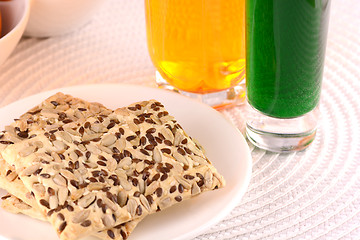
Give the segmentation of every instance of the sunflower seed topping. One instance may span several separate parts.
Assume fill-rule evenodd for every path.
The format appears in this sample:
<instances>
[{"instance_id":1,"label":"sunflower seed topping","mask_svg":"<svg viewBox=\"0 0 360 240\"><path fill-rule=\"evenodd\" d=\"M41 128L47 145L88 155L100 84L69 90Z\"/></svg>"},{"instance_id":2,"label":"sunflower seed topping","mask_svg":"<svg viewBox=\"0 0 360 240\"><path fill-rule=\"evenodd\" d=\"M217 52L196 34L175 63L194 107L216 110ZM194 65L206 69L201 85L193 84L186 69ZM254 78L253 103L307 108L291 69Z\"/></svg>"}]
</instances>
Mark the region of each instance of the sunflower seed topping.
<instances>
[{"instance_id":1,"label":"sunflower seed topping","mask_svg":"<svg viewBox=\"0 0 360 240\"><path fill-rule=\"evenodd\" d=\"M6 177L8 181L16 181L19 177L32 194L28 194L39 206L40 211L44 212L51 224L56 228L61 239L77 239L89 234L94 234L103 239L125 239L129 233L128 226L138 221L147 215L166 208L206 191L224 186L224 181L204 155L203 149L187 135L174 118L167 112L162 104L154 100L140 102L114 111L107 109L100 104L90 103L62 94L53 96L21 117L16 123L8 126L0 136L0 154L4 156L5 160L14 163L14 167L20 171L9 171Z\"/></svg>"}]
</instances>

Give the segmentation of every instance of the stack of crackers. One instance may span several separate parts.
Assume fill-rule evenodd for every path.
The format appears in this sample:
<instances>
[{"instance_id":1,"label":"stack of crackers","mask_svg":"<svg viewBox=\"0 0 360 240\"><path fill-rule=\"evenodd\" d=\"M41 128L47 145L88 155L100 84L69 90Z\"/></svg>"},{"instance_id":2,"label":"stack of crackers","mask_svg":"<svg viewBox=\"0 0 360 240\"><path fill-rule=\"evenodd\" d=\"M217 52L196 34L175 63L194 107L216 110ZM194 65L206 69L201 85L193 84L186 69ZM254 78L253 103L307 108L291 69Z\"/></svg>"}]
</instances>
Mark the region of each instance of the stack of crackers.
<instances>
[{"instance_id":1,"label":"stack of crackers","mask_svg":"<svg viewBox=\"0 0 360 240\"><path fill-rule=\"evenodd\" d=\"M126 239L136 226L144 217L207 191L223 187L225 183L223 178L206 157L202 148L196 141L186 134L177 121L168 113L160 102L153 100L135 103L127 107L111 110L98 103L92 103L60 93L52 96L21 116L0 132L0 187L8 191L7 195L2 197L1 205L6 211L25 214L31 217L50 222L61 240L72 240L92 235L102 239Z\"/></svg>"}]
</instances>

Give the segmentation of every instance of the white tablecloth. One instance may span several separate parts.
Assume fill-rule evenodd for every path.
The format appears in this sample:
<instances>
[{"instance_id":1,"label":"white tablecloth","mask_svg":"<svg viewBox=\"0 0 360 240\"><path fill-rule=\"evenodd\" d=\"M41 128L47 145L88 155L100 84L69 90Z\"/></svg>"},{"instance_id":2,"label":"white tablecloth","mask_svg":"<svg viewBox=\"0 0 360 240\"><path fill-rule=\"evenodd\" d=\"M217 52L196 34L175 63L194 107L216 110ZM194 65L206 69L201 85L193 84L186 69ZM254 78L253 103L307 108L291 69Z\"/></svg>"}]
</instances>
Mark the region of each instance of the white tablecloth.
<instances>
[{"instance_id":1,"label":"white tablecloth","mask_svg":"<svg viewBox=\"0 0 360 240\"><path fill-rule=\"evenodd\" d=\"M290 154L276 154L267 152L251 146L253 161L253 176L247 192L236 208L222 221L195 239L360 239L360 131L358 122L360 117L360 0L333 0L332 4L326 63L321 103L321 123L316 140L307 151ZM95 16L91 22L77 32L59 37L39 39L31 38L23 38L11 56L0 68L0 107L19 99L39 92L65 86L94 83L127 83L154 86L154 69L147 53L143 0L108 0L102 10ZM242 131L245 119L243 106L221 111L228 118Z\"/></svg>"}]
</instances>

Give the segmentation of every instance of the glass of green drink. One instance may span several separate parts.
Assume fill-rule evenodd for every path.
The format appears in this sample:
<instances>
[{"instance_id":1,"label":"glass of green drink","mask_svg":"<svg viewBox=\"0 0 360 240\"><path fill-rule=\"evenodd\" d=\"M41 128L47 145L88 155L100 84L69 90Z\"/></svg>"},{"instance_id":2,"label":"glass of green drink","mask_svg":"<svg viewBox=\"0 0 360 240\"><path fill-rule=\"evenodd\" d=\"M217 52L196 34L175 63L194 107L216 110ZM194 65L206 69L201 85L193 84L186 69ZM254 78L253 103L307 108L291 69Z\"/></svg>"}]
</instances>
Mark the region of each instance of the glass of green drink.
<instances>
[{"instance_id":1,"label":"glass of green drink","mask_svg":"<svg viewBox=\"0 0 360 240\"><path fill-rule=\"evenodd\" d=\"M258 147L272 151L279 152L299 151L305 148L314 140L319 117L319 111L318 107L320 96L321 84L324 66L326 44L331 0L246 0L246 80L248 107L246 134L249 140Z\"/></svg>"}]
</instances>

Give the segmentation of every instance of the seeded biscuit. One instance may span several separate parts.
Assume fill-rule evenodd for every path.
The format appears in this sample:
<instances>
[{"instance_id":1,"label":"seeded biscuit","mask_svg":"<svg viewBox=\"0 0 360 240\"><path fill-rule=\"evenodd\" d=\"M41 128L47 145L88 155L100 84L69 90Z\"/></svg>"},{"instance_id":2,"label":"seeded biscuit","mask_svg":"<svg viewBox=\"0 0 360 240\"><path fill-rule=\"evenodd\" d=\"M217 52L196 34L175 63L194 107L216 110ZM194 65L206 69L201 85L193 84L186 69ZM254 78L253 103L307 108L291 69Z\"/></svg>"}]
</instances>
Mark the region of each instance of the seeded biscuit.
<instances>
[{"instance_id":1,"label":"seeded biscuit","mask_svg":"<svg viewBox=\"0 0 360 240\"><path fill-rule=\"evenodd\" d=\"M126 108L118 109L108 115L103 115L100 119L93 118L79 123L71 129L76 133L59 134L64 130L60 129L52 133L47 131L32 138L13 144L8 144L6 148L2 153L4 157L10 164L14 164L19 175L29 190L33 191L36 199L49 216L50 220L57 230L62 239L76 238L95 231L115 226L131 219L136 219L168 207L205 191L224 186L224 181L204 155L202 149L187 135L176 121L164 108L159 102L153 100L134 104ZM101 218L101 222L92 222ZM44 156L49 159L44 160Z\"/></svg>"},{"instance_id":2,"label":"seeded biscuit","mask_svg":"<svg viewBox=\"0 0 360 240\"><path fill-rule=\"evenodd\" d=\"M36 219L43 221L47 221L47 218L30 205L27 204L20 199L10 194L8 194L2 197L1 207L5 210L12 213L17 214L23 214ZM94 236L98 237L99 239L110 240L114 239L119 240L124 240L128 238L128 237L135 228L140 220L135 220L129 222L118 225L111 229L94 234Z\"/></svg>"},{"instance_id":3,"label":"seeded biscuit","mask_svg":"<svg viewBox=\"0 0 360 240\"><path fill-rule=\"evenodd\" d=\"M7 211L15 214L19 214L20 213L31 217L42 221L47 221L46 217L38 211L28 204L24 202L20 199L10 194L8 194L2 197L1 206L3 209Z\"/></svg>"},{"instance_id":4,"label":"seeded biscuit","mask_svg":"<svg viewBox=\"0 0 360 240\"><path fill-rule=\"evenodd\" d=\"M98 117L113 112L102 105L98 103L90 103L74 97L60 93L57 93L23 115L11 125L6 127L4 132L0 134L0 147L4 147L11 144L16 143L28 138L31 139L44 130L47 130L50 134L54 133L57 129L62 129L71 132L73 127L76 123L92 117ZM6 171L2 171L3 178L0 177L0 186L11 192L25 200L27 204L36 207L37 204L27 198L32 196L28 190L25 191L25 187L18 177L16 172L13 168L9 169L8 166L1 169ZM27 150L39 147L36 144L41 144L40 142L36 142L35 146L30 146ZM113 232L118 232L123 229L118 227L117 229L113 229ZM124 236L129 234L130 231L120 232ZM130 224L126 224L128 229L132 229L128 226L134 226L135 222ZM111 237L112 235L112 230L107 230ZM100 232L96 235L105 235ZM24 155L29 154L23 152ZM63 136L66 141L66 136Z\"/></svg>"},{"instance_id":5,"label":"seeded biscuit","mask_svg":"<svg viewBox=\"0 0 360 240\"><path fill-rule=\"evenodd\" d=\"M5 210L9 212L17 214L20 213L43 221L47 221L46 215L41 211L33 196L25 187L22 181L18 178L17 173L15 177L12 173L16 173L13 167L9 166L0 156L0 188L7 190L9 193L2 198L1 207ZM134 229L141 220L135 220L116 226L114 228L98 232L93 235L101 239L108 240L114 239L121 240L126 239Z\"/></svg>"}]
</instances>

